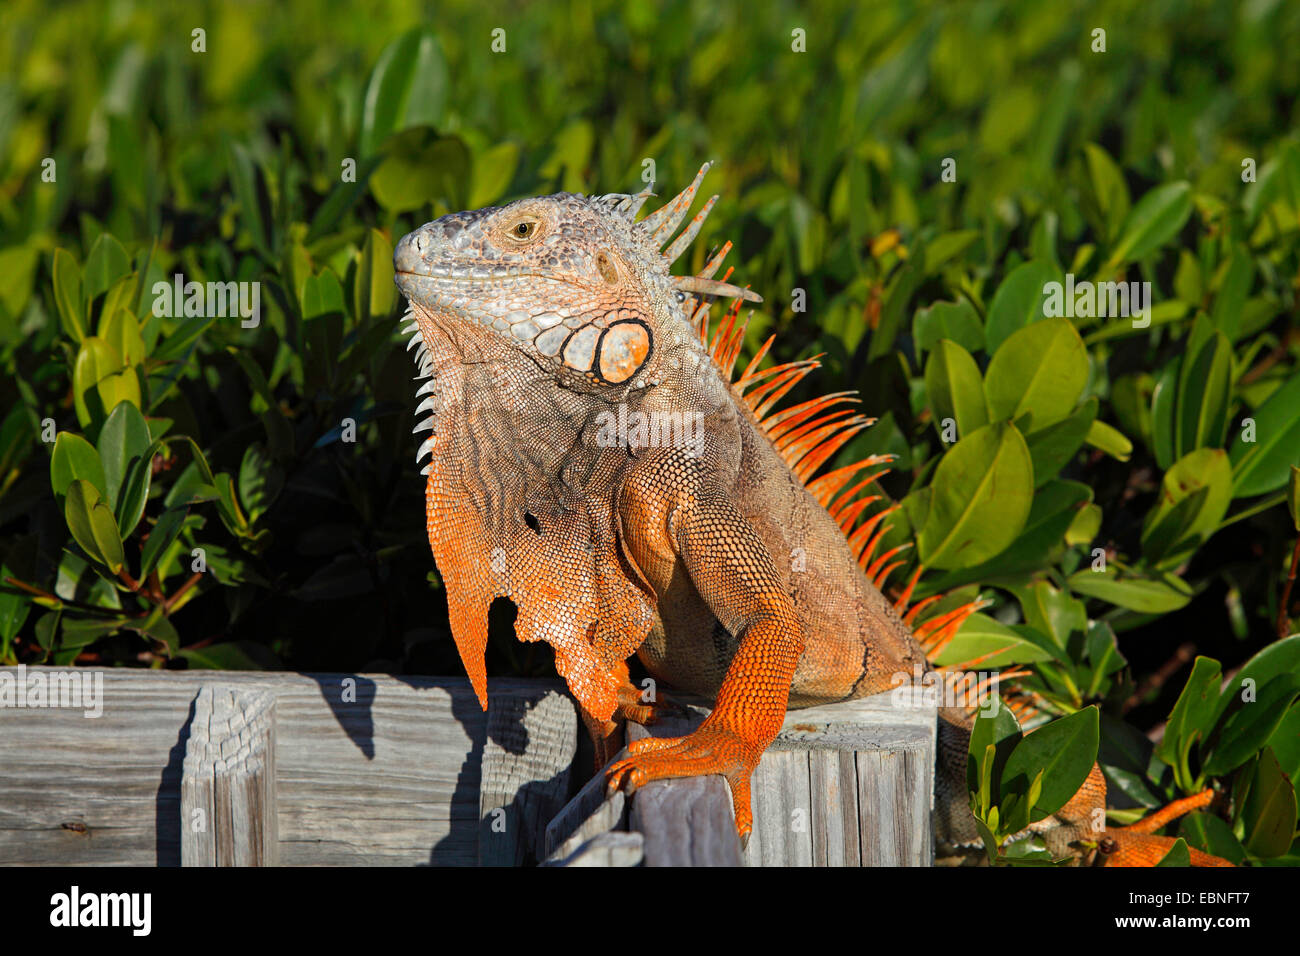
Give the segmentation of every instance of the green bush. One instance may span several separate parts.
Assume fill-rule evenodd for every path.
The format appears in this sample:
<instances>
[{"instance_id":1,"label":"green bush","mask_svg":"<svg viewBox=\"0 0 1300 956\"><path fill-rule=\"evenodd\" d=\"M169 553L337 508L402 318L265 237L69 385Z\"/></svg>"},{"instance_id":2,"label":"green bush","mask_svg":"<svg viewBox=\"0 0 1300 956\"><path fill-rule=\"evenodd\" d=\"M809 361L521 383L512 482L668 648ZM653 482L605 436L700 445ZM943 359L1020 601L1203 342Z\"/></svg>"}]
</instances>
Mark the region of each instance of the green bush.
<instances>
[{"instance_id":1,"label":"green bush","mask_svg":"<svg viewBox=\"0 0 1300 956\"><path fill-rule=\"evenodd\" d=\"M409 229L447 212L563 189L596 193L635 189L650 159L662 190L684 184L706 158L722 200L683 268L698 271L710 247L732 238L737 275L766 297L747 331L748 355L773 331L780 359L823 355L801 394L857 389L876 423L841 452L843 463L873 452L897 456L881 488L900 504L884 546L916 542L893 582L923 563L917 598L942 594L929 617L981 595L989 602L940 652L939 661L1024 671L1006 686L1019 701L1066 727L1081 759L1099 753L1117 822L1212 784L1236 794L1230 821L1197 813L1180 831L1189 844L1245 859L1295 862L1295 785L1300 776L1300 665L1282 592L1300 522L1294 466L1300 462L1300 144L1281 111L1300 80L1296 5L1117 0L1065 17L1047 5L827 4L813 14L791 4L589 3L560 18L536 5L453 4L424 26L414 4L285 3L268 12L232 3L199 12L12 0L0 14L0 274L0 411L0 662L460 673L427 543L410 426L412 366L397 333L391 247ZM158 297L178 273L197 283L260 282L260 319L162 313ZM1150 282L1148 324L1077 309L1050 316L1049 283ZM1003 804L1002 823L1042 813L1072 776L1001 787L990 765L976 813ZM494 620L488 667L496 673L551 674L546 647L515 644L508 619ZM1242 706L1237 682L1254 674L1255 704Z\"/></svg>"}]
</instances>

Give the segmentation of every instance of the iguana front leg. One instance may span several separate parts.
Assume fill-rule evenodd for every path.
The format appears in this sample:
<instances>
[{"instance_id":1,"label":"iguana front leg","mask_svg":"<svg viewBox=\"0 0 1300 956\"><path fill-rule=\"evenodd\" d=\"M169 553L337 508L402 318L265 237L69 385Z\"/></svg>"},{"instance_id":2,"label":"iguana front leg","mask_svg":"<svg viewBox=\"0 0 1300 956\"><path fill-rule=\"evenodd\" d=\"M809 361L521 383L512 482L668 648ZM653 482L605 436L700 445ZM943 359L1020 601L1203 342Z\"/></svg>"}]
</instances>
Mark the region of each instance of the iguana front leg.
<instances>
[{"instance_id":1,"label":"iguana front leg","mask_svg":"<svg viewBox=\"0 0 1300 956\"><path fill-rule=\"evenodd\" d=\"M673 512L667 523L667 537L699 594L723 626L741 639L711 713L693 733L681 738L647 738L629 745L630 755L608 769L608 789L633 789L655 779L721 773L730 784L738 832L744 840L751 830L750 777L761 756L781 728L786 710L790 687L803 646L802 629L791 600L782 587L769 552L749 522L729 500L718 494Z\"/></svg>"}]
</instances>

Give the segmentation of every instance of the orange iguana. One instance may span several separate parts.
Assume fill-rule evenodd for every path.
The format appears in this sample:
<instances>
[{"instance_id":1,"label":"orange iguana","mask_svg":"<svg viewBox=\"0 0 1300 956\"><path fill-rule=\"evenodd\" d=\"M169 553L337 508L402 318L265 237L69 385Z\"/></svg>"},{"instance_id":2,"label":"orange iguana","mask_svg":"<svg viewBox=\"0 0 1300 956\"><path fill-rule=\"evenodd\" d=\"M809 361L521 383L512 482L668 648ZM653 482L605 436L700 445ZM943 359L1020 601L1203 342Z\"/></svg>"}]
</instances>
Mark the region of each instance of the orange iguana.
<instances>
[{"instance_id":1,"label":"orange iguana","mask_svg":"<svg viewBox=\"0 0 1300 956\"><path fill-rule=\"evenodd\" d=\"M409 301L419 388L426 498L427 536L446 585L453 638L480 702L486 708L485 652L489 604L502 595L517 605L516 636L550 644L603 764L620 750L623 721L652 721L656 707L642 703L625 663L634 653L655 678L717 702L701 726L685 738L641 740L607 770L610 785L633 788L653 779L717 773L728 779L741 837L751 829L750 776L788 709L866 696L892 689L894 674L913 674L977 607L970 604L911 627L932 598L906 610L920 569L892 603L881 593L899 548L876 556L891 508L865 513L881 496L864 494L890 459L881 455L816 476L839 448L872 420L854 413L844 392L776 411L775 404L818 363L814 359L761 369L770 339L734 382L731 375L745 334L739 305L759 296L714 277L731 244L724 245L697 276L674 276L669 267L693 241L717 197L712 198L677 237L708 164L681 194L639 222L636 217L651 192L586 197L564 193L445 216L406 235L395 249L396 283ZM964 789L969 717L945 710L940 730L938 836L953 845L977 840ZM1096 773L1059 820L1104 805L1104 784ZM711 340L708 334L709 303L718 296L736 299Z\"/></svg>"}]
</instances>

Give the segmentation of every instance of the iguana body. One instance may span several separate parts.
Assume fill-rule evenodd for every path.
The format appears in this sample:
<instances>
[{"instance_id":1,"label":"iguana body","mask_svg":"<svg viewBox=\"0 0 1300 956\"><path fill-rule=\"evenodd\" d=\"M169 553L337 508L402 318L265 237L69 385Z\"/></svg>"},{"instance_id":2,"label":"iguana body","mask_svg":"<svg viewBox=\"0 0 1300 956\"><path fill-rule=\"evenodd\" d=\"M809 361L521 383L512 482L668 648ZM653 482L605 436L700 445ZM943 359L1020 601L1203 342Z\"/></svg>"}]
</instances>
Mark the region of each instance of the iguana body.
<instances>
[{"instance_id":1,"label":"iguana body","mask_svg":"<svg viewBox=\"0 0 1300 956\"><path fill-rule=\"evenodd\" d=\"M714 200L670 243L691 205L707 164L686 191L639 223L634 217L650 194L585 197L564 193L441 218L405 236L394 251L398 286L410 301L424 420L427 533L447 590L452 633L474 688L486 709L485 647L489 604L499 596L515 602L517 637L550 644L603 762L619 750L622 721L654 719L629 681L626 662L634 653L655 678L717 701L708 719L687 738L642 740L608 770L611 786L635 786L657 778L720 773L730 782L740 834L751 829L749 777L791 707L877 694L926 665L924 647L943 642L975 607L934 618L914 634L901 615L912 585L894 607L880 592L894 551L875 557L888 510L863 517L875 497L858 494L877 477L875 458L813 478L817 471L867 420L840 406L850 398L839 394L773 413L772 405L816 364L814 360L758 371L766 346L734 384L730 377L745 329L737 321L739 300L758 296L713 278L727 246L697 276L673 277L668 268L692 241ZM941 731L940 796L939 829L954 843L976 838L965 803L966 714L946 711ZM738 300L708 347L708 301L721 294Z\"/></svg>"}]
</instances>

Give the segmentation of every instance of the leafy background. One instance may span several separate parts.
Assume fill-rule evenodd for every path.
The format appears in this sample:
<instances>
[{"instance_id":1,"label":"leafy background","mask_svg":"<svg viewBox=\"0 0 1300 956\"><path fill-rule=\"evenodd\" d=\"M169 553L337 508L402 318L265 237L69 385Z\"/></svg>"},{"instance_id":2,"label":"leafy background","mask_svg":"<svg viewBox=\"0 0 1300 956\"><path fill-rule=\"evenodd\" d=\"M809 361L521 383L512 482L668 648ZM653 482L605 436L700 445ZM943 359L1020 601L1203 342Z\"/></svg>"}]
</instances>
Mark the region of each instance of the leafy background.
<instances>
[{"instance_id":1,"label":"leafy background","mask_svg":"<svg viewBox=\"0 0 1300 956\"><path fill-rule=\"evenodd\" d=\"M708 186L723 196L685 268L729 238L737 276L766 296L750 323L746 354L775 331L777 358L823 357L793 398L856 388L877 422L839 456L897 455L881 489L900 506L885 544L917 541L893 582L925 562L918 597L952 590L930 615L980 594L991 602L941 653L1025 671L1012 687L1041 719L1100 708L1099 750L1119 822L1209 783L1234 794L1230 809L1183 825L1190 843L1242 859L1292 862L1300 756L1300 653L1280 597L1298 529L1288 470L1300 460L1300 139L1296 135L1300 8L1283 0L948 4L587 2L569 4L399 3L170 4L8 1L0 11L0 500L0 662L460 673L427 546L411 431L412 367L397 334L390 248L399 236L439 214L551 191L636 191L646 158L654 160L661 192L685 184L703 159L718 160ZM1124 320L1043 318L1042 285L1068 272L1082 279L1151 281L1154 307L1148 330ZM263 321L153 316L151 285L177 272L197 281L261 281ZM495 673L548 674L546 648L514 643L507 614L495 620L488 664ZM1239 708L1219 683L1241 673L1259 676L1259 706ZM1091 50L1093 28L1106 29L1106 53ZM807 53L791 51L793 29L805 30Z\"/></svg>"}]
</instances>

